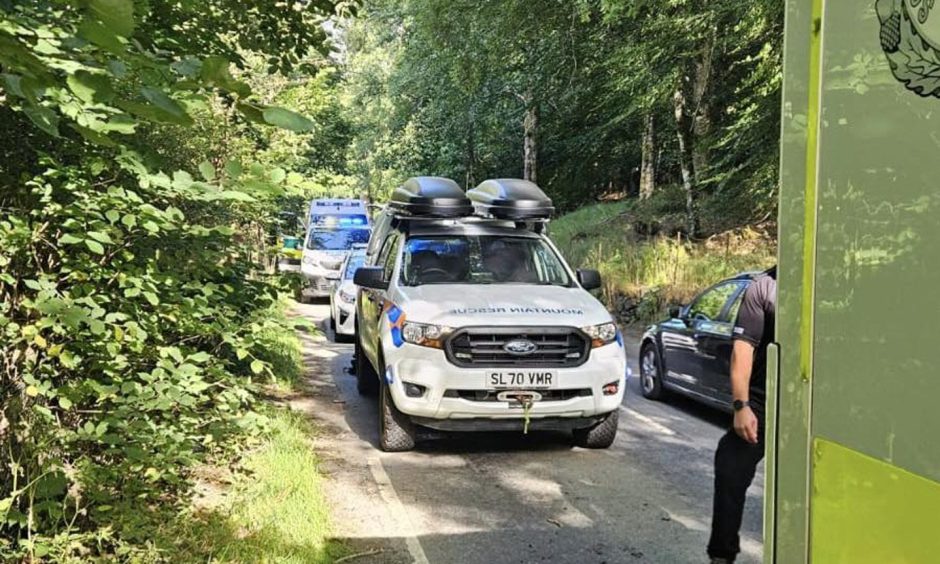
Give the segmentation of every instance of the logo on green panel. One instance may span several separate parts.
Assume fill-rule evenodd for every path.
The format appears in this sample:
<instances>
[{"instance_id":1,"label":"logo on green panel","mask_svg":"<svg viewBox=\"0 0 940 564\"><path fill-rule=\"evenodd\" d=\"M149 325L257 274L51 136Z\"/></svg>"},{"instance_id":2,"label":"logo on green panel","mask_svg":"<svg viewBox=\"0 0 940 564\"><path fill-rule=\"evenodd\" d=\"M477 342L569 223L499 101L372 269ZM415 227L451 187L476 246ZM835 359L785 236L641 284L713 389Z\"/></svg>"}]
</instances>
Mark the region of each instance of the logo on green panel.
<instances>
[{"instance_id":1,"label":"logo on green panel","mask_svg":"<svg viewBox=\"0 0 940 564\"><path fill-rule=\"evenodd\" d=\"M924 97L934 96L940 98L940 7L935 9L935 0L876 0L876 8L880 23L880 40L894 76L910 90Z\"/></svg>"}]
</instances>

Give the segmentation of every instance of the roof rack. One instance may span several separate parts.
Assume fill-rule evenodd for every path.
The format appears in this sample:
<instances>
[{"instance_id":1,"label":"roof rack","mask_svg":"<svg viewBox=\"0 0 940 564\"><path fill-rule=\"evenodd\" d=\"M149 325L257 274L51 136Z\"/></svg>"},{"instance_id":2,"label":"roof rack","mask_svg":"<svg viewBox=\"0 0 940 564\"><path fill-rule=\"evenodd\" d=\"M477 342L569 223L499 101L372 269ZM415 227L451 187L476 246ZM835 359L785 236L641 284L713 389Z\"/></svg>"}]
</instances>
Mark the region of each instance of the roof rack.
<instances>
[{"instance_id":1,"label":"roof rack","mask_svg":"<svg viewBox=\"0 0 940 564\"><path fill-rule=\"evenodd\" d=\"M479 215L514 221L535 220L549 220L554 212L553 202L535 183L520 179L488 179L475 188L468 191L466 195L472 201L475 212Z\"/></svg>"},{"instance_id":2,"label":"roof rack","mask_svg":"<svg viewBox=\"0 0 940 564\"><path fill-rule=\"evenodd\" d=\"M437 218L455 218L467 216L473 214L473 206L460 186L452 180L440 177L413 177L394 190L388 205L391 210L398 215L414 217Z\"/></svg>"}]
</instances>

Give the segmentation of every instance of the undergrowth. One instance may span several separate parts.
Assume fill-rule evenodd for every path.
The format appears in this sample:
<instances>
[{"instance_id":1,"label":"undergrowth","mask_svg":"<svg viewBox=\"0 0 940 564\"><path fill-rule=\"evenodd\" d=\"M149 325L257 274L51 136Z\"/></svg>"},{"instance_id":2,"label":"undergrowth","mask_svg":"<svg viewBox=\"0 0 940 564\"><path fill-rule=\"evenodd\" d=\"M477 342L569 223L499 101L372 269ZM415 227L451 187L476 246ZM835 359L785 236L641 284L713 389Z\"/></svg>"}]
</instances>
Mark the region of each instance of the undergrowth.
<instances>
[{"instance_id":1,"label":"undergrowth","mask_svg":"<svg viewBox=\"0 0 940 564\"><path fill-rule=\"evenodd\" d=\"M627 323L645 323L663 316L670 305L686 303L700 291L726 277L742 272L765 269L776 261L776 244L765 228L759 227L745 227L715 235L703 241L690 241L680 235L670 236L662 234L651 236L638 235L634 220L641 212L631 200L591 205L562 217L551 223L551 236L573 268L596 268L601 272L604 283L602 295L606 305Z\"/></svg>"}]
</instances>

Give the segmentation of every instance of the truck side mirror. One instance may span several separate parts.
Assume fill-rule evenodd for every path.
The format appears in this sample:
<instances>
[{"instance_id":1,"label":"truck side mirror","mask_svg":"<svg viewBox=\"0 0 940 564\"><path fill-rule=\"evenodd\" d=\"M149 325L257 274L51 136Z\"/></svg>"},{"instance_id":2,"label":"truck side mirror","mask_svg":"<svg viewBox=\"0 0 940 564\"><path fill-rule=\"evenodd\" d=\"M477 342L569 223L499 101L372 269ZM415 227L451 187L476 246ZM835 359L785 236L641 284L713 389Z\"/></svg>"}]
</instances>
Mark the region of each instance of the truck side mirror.
<instances>
[{"instance_id":1,"label":"truck side mirror","mask_svg":"<svg viewBox=\"0 0 940 564\"><path fill-rule=\"evenodd\" d=\"M356 270L354 276L354 284L363 288L378 290L388 290L389 284L384 277L384 267L361 267Z\"/></svg>"},{"instance_id":2,"label":"truck side mirror","mask_svg":"<svg viewBox=\"0 0 940 564\"><path fill-rule=\"evenodd\" d=\"M602 287L602 285L600 273L596 270L590 269L580 269L576 271L579 284L586 290L594 290Z\"/></svg>"}]
</instances>

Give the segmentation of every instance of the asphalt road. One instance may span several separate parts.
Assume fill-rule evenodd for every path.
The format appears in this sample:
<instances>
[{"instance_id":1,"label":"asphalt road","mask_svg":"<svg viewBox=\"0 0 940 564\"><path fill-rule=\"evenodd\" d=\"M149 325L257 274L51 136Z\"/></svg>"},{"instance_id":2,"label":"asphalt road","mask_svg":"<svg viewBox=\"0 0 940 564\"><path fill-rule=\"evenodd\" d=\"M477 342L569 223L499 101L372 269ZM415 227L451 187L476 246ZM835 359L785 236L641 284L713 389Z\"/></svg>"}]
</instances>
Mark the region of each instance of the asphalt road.
<instances>
[{"instance_id":1,"label":"asphalt road","mask_svg":"<svg viewBox=\"0 0 940 564\"><path fill-rule=\"evenodd\" d=\"M302 335L308 387L292 401L293 406L310 414L319 430L313 441L326 479L324 489L333 512L333 535L347 545L356 562L397 562L481 564L545 562L562 563L665 563L704 562L710 520L714 450L730 416L680 398L655 403L642 397L637 378L637 339L626 340L632 373L623 405L617 441L610 449L594 451L572 447L566 435L547 433L454 434L421 443L413 453L385 454L377 449L377 400L358 396L350 367L353 345L335 343L326 328L327 304L298 305L294 313L314 320L324 329L322 335ZM762 468L748 494L739 562L760 562Z\"/></svg>"}]
</instances>

